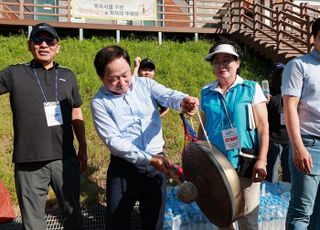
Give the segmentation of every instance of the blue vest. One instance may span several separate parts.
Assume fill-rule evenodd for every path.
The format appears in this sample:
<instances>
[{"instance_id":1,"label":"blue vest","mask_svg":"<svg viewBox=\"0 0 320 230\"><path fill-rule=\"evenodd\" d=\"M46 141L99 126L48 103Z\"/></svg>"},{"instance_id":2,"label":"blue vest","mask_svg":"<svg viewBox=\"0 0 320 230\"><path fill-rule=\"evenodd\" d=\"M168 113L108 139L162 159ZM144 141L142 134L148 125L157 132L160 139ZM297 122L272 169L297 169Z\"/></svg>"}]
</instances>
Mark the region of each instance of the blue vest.
<instances>
[{"instance_id":1,"label":"blue vest","mask_svg":"<svg viewBox=\"0 0 320 230\"><path fill-rule=\"evenodd\" d=\"M203 88L201 92L201 109L205 114L206 120L204 125L210 141L214 145L226 156L235 169L238 167L240 149L226 150L222 134L222 130L231 128L230 120L234 128L235 126L238 132L241 148L258 149L258 145L257 130L250 130L249 126L248 105L252 104L253 99L255 92L256 82L245 80L242 84L238 84L230 89L225 95L225 97L218 92L210 90L211 87ZM225 111L223 101L224 101L229 115L230 122Z\"/></svg>"}]
</instances>

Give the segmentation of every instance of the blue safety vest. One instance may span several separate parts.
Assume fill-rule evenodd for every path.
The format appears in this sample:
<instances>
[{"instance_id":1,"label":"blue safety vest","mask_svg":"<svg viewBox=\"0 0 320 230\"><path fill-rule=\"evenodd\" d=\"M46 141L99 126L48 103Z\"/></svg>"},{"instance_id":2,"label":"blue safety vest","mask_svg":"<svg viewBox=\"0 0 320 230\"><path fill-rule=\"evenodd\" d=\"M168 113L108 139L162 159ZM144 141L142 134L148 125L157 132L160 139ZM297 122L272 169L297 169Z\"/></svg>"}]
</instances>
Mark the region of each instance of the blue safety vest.
<instances>
[{"instance_id":1,"label":"blue safety vest","mask_svg":"<svg viewBox=\"0 0 320 230\"><path fill-rule=\"evenodd\" d=\"M222 130L227 129L232 127L236 127L238 132L241 148L258 149L257 129L250 130L249 121L248 105L252 104L253 99L255 92L256 82L244 80L244 82L229 89L225 96L218 92L209 89L212 87L203 88L201 92L201 108L206 117L205 125L204 125L210 141L214 145L229 159L234 168L238 167L240 149L226 150L222 134ZM224 103L226 107L227 113L224 108ZM227 112L229 115L230 120L228 119Z\"/></svg>"}]
</instances>

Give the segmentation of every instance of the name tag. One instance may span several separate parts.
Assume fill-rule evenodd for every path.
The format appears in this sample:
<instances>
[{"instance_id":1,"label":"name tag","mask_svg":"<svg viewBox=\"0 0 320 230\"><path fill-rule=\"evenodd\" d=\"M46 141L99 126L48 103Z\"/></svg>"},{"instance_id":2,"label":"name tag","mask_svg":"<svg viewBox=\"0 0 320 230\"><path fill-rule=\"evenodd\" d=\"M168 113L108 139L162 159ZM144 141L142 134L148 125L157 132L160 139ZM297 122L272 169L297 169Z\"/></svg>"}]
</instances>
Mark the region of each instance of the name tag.
<instances>
[{"instance_id":1,"label":"name tag","mask_svg":"<svg viewBox=\"0 0 320 230\"><path fill-rule=\"evenodd\" d=\"M44 105L45 114L48 127L56 126L64 124L63 123L63 121L62 117L61 108L59 102L45 102Z\"/></svg>"},{"instance_id":2,"label":"name tag","mask_svg":"<svg viewBox=\"0 0 320 230\"><path fill-rule=\"evenodd\" d=\"M228 129L222 130L223 141L224 141L225 146L226 150L229 150L236 149L240 148L240 143L237 128L230 128Z\"/></svg>"}]
</instances>

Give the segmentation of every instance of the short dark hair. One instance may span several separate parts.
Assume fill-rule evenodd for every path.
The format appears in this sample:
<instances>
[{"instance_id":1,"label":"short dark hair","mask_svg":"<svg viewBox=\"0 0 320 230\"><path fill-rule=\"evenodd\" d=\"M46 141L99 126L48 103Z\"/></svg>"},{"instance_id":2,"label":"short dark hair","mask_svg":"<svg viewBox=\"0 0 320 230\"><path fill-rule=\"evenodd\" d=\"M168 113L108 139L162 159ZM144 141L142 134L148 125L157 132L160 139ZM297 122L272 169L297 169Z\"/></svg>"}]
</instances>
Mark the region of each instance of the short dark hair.
<instances>
[{"instance_id":1,"label":"short dark hair","mask_svg":"<svg viewBox=\"0 0 320 230\"><path fill-rule=\"evenodd\" d=\"M320 18L317 18L314 22L313 20L312 27L312 34L314 38L318 35L317 34L320 30Z\"/></svg>"},{"instance_id":2,"label":"short dark hair","mask_svg":"<svg viewBox=\"0 0 320 230\"><path fill-rule=\"evenodd\" d=\"M129 65L130 67L130 57L127 51L121 47L116 45L112 45L101 49L97 53L94 60L94 64L96 71L96 72L100 78L104 78L103 77L105 73L105 68L107 64L118 58L119 58L123 57L127 62Z\"/></svg>"}]
</instances>

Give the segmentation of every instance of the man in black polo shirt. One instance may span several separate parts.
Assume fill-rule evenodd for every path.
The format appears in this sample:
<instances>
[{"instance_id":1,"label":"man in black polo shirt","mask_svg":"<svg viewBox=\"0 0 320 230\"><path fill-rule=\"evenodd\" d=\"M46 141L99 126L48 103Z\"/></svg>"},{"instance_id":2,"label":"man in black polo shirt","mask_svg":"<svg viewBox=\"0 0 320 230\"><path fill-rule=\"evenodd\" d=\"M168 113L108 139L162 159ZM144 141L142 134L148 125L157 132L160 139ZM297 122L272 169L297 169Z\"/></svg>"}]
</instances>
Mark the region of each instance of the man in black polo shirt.
<instances>
[{"instance_id":1,"label":"man in black polo shirt","mask_svg":"<svg viewBox=\"0 0 320 230\"><path fill-rule=\"evenodd\" d=\"M28 42L28 48L34 57L30 63L13 65L8 67L0 72L0 94L10 93L10 100L13 116L14 140L13 161L15 165L15 181L18 200L24 229L29 230L39 230L46 229L45 216L45 203L49 185L53 188L65 217L64 229L82 229L82 221L79 201L80 191L80 171L85 169L87 162L87 150L83 117L80 107L82 103L74 73L69 69L58 65L54 59L60 48L59 38L55 29L47 24L41 23L34 26ZM73 130L79 143L78 155L73 144Z\"/></svg>"}]
</instances>

